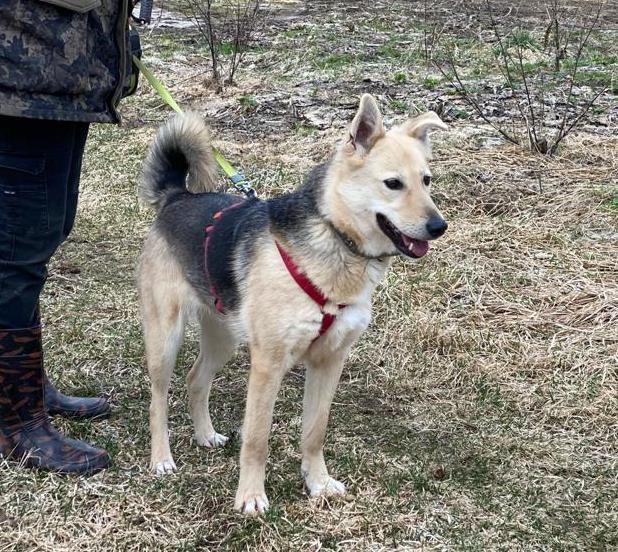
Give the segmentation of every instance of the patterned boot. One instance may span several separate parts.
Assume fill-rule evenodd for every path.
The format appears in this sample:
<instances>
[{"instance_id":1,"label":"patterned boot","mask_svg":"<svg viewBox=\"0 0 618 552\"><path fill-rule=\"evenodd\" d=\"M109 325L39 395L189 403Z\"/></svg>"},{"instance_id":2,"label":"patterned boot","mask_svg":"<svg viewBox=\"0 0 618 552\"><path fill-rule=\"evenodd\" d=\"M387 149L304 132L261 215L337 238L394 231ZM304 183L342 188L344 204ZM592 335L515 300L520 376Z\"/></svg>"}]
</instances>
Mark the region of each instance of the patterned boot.
<instances>
[{"instance_id":1,"label":"patterned boot","mask_svg":"<svg viewBox=\"0 0 618 552\"><path fill-rule=\"evenodd\" d=\"M44 374L45 396L45 402L48 413L53 416L58 415L75 418L102 418L108 416L111 410L111 405L107 399L100 397L87 397L87 398L68 396L60 392L49 380Z\"/></svg>"},{"instance_id":2,"label":"patterned boot","mask_svg":"<svg viewBox=\"0 0 618 552\"><path fill-rule=\"evenodd\" d=\"M94 448L83 442L67 438L54 429L50 423L45 406L44 387L44 374L42 361L41 330L38 326L32 328L13 330L0 330L0 455L22 461L27 465L64 473L75 473L84 474L96 472L108 466L110 462L108 454L103 450Z\"/></svg>"}]
</instances>

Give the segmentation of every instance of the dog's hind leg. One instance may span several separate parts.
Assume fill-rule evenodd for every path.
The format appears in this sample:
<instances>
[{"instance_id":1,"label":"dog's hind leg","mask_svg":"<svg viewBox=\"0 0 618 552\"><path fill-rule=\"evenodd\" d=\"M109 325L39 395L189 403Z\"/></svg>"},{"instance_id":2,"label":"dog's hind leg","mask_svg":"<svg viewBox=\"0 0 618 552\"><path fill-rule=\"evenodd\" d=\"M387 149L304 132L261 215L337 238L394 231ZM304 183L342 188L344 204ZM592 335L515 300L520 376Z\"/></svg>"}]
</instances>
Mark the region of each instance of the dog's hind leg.
<instances>
[{"instance_id":1,"label":"dog's hind leg","mask_svg":"<svg viewBox=\"0 0 618 552\"><path fill-rule=\"evenodd\" d=\"M306 365L306 375L303 408L303 424L301 473L303 477L310 496L345 494L345 488L342 483L330 477L324 460L323 449L330 409L348 350L347 347L328 358L317 360L307 360Z\"/></svg>"},{"instance_id":2,"label":"dog's hind leg","mask_svg":"<svg viewBox=\"0 0 618 552\"><path fill-rule=\"evenodd\" d=\"M170 450L168 424L168 393L172 374L184 332L184 321L180 293L176 294L170 289L161 290L157 293L142 290L142 306L147 363L151 381L150 427L151 435L151 454L150 469L157 474L171 473L177 469Z\"/></svg>"},{"instance_id":3,"label":"dog's hind leg","mask_svg":"<svg viewBox=\"0 0 618 552\"><path fill-rule=\"evenodd\" d=\"M237 344L236 338L225 325L207 314L204 314L201 320L201 330L200 353L187 377L188 392L191 415L194 423L196 441L199 445L207 447L217 447L225 445L227 438L214 430L209 410L209 397L213 380L215 376L231 358L235 351Z\"/></svg>"}]
</instances>

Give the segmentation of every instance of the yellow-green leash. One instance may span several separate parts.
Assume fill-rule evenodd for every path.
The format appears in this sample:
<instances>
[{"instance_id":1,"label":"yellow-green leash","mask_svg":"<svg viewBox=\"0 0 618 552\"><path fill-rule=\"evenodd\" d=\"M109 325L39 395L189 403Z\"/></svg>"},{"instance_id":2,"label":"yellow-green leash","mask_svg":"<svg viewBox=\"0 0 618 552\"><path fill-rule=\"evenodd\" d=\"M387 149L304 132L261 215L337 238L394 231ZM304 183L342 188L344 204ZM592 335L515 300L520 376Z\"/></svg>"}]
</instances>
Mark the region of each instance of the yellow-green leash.
<instances>
[{"instance_id":1,"label":"yellow-green leash","mask_svg":"<svg viewBox=\"0 0 618 552\"><path fill-rule=\"evenodd\" d=\"M232 182L237 189L248 197L256 197L255 191L248 183L242 172L238 171L229 163L218 149L212 147L214 158L222 170ZM134 56L133 61L153 88L165 103L178 113L183 112L170 93L158 78L144 65L140 59Z\"/></svg>"}]
</instances>

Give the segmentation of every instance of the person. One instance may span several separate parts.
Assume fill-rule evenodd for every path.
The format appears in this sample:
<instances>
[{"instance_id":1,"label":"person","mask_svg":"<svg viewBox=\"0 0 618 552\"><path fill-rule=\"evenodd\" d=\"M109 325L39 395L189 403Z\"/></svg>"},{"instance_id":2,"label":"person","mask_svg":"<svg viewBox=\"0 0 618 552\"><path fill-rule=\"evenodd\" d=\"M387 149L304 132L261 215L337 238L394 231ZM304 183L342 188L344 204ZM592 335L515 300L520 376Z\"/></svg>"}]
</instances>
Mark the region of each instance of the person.
<instances>
[{"instance_id":1,"label":"person","mask_svg":"<svg viewBox=\"0 0 618 552\"><path fill-rule=\"evenodd\" d=\"M39 298L46 279L48 262L58 247L69 236L75 220L82 160L90 122L119 123L117 107L131 72L131 60L128 36L129 0L3 0L0 4L0 187L0 456L22 460L25 464L64 473L93 473L108 466L111 458L105 451L65 436L52 427L49 415L100 417L110 413L110 403L104 398L74 398L60 393L46 377L43 362Z\"/></svg>"}]
</instances>

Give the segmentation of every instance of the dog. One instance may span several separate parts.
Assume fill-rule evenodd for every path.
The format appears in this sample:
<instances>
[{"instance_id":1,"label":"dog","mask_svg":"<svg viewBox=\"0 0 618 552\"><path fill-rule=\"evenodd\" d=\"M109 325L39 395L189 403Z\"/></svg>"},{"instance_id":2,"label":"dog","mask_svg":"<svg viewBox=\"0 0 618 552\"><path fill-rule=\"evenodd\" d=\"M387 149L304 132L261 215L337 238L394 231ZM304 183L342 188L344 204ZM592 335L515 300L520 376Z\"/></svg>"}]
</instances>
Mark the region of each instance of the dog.
<instances>
[{"instance_id":1,"label":"dog","mask_svg":"<svg viewBox=\"0 0 618 552\"><path fill-rule=\"evenodd\" d=\"M268 200L246 199L234 194L217 193L217 174L207 127L197 114L178 115L160 129L145 161L139 196L157 210L157 216L145 241L137 273L147 361L152 391L150 410L151 470L160 475L177 470L169 446L167 398L171 377L187 320L197 319L201 329L200 352L187 377L190 410L199 446L222 447L228 439L215 431L209 411L209 396L213 380L242 341L249 345L251 361L240 457L240 473L234 509L250 515L264 513L269 507L264 485L269 436L275 400L283 377L295 364L304 363L306 376L303 405L301 473L310 496L345 494L345 486L329 474L322 449L331 405L348 351L370 323L372 294L396 255L420 259L428 252L428 242L443 235L448 225L431 198L429 130L448 128L434 112L428 112L386 131L375 98L365 93L347 133L330 160L314 168L298 190Z\"/></svg>"}]
</instances>

